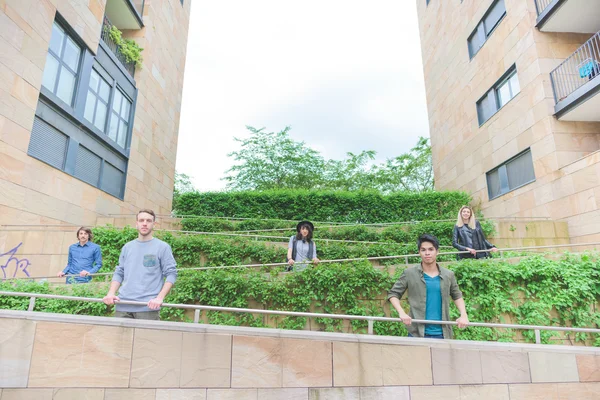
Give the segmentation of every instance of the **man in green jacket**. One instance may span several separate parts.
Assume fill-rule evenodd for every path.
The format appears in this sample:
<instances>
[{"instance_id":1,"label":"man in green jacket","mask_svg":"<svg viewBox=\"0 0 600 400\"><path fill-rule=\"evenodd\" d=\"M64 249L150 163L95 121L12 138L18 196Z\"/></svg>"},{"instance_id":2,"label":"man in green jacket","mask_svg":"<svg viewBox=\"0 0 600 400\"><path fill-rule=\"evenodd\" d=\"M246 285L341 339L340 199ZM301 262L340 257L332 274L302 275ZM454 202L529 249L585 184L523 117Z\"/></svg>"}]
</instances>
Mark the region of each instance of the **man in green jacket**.
<instances>
[{"instance_id":1,"label":"man in green jacket","mask_svg":"<svg viewBox=\"0 0 600 400\"><path fill-rule=\"evenodd\" d=\"M407 327L409 336L431 338L452 339L452 329L451 325L419 324L412 325L412 319L449 321L449 297L453 300L462 315L456 321L460 329L467 326L469 322L462 293L459 288L453 272L438 265L436 259L439 252L439 242L437 238L431 235L425 234L418 238L419 253L422 261L420 265L405 269L401 276L388 293L387 299L398 312L402 321ZM410 309L409 316L400 305L400 300L407 290Z\"/></svg>"}]
</instances>

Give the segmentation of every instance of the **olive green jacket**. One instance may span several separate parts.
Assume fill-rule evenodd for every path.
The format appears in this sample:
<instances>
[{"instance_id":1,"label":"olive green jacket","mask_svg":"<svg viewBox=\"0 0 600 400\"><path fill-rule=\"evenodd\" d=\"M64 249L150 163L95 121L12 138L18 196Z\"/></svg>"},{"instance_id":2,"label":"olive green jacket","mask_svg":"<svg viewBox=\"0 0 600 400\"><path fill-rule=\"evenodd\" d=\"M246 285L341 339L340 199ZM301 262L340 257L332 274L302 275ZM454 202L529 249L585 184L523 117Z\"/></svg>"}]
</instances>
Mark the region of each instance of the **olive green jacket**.
<instances>
[{"instance_id":1,"label":"olive green jacket","mask_svg":"<svg viewBox=\"0 0 600 400\"><path fill-rule=\"evenodd\" d=\"M393 286L388 293L387 300L393 297L400 299L408 289L408 302L410 306L409 316L414 319L425 320L426 304L426 287L422 265L419 265L405 269L397 282ZM463 297L462 293L459 288L453 272L438 265L440 276L440 285L442 301L442 320L449 321L449 297L453 300L457 300ZM416 337L424 337L425 324L412 324L406 327L409 333ZM452 326L448 325L442 325L444 338L449 339L453 338Z\"/></svg>"}]
</instances>

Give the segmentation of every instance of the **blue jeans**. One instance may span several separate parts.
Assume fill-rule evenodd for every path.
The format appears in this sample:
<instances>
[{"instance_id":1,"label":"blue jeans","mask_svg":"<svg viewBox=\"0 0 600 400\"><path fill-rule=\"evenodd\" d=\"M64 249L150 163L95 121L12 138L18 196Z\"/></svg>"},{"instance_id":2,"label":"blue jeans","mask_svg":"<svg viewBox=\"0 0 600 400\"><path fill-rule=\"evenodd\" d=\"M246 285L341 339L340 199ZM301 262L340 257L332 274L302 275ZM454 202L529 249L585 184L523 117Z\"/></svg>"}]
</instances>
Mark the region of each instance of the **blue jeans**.
<instances>
[{"instance_id":1,"label":"blue jeans","mask_svg":"<svg viewBox=\"0 0 600 400\"><path fill-rule=\"evenodd\" d=\"M444 339L443 335L431 335L425 334L424 336L425 338L438 339ZM409 337L414 337L413 335L409 333L408 336Z\"/></svg>"}]
</instances>

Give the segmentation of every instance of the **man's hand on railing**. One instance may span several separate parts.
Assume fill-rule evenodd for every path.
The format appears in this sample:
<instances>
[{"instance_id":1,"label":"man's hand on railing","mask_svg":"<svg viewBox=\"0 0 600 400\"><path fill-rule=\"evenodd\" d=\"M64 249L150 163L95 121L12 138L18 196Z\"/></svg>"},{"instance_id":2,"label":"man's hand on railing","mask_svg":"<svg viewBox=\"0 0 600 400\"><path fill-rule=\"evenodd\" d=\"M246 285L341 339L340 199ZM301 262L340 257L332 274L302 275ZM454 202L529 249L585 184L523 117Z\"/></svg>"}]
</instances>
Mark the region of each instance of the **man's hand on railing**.
<instances>
[{"instance_id":1,"label":"man's hand on railing","mask_svg":"<svg viewBox=\"0 0 600 400\"><path fill-rule=\"evenodd\" d=\"M82 277L85 277L91 274L88 271L84 270L83 270L78 274Z\"/></svg>"},{"instance_id":2,"label":"man's hand on railing","mask_svg":"<svg viewBox=\"0 0 600 400\"><path fill-rule=\"evenodd\" d=\"M405 313L400 315L400 318L405 325L408 326L412 324L412 318L407 314Z\"/></svg>"},{"instance_id":3,"label":"man's hand on railing","mask_svg":"<svg viewBox=\"0 0 600 400\"><path fill-rule=\"evenodd\" d=\"M60 271L57 273L57 277L64 277L65 275L66 274L62 271Z\"/></svg>"},{"instance_id":4,"label":"man's hand on railing","mask_svg":"<svg viewBox=\"0 0 600 400\"><path fill-rule=\"evenodd\" d=\"M148 303L148 307L153 310L157 310L160 309L161 305L163 304L163 300L157 297L158 298L151 299Z\"/></svg>"},{"instance_id":5,"label":"man's hand on railing","mask_svg":"<svg viewBox=\"0 0 600 400\"><path fill-rule=\"evenodd\" d=\"M112 305L116 302L120 301L119 297L115 295L109 294L108 294L103 298L103 302L107 305Z\"/></svg>"},{"instance_id":6,"label":"man's hand on railing","mask_svg":"<svg viewBox=\"0 0 600 400\"><path fill-rule=\"evenodd\" d=\"M459 328L462 329L466 328L469 324L469 320L467 315L459 317L456 321L457 323Z\"/></svg>"}]
</instances>

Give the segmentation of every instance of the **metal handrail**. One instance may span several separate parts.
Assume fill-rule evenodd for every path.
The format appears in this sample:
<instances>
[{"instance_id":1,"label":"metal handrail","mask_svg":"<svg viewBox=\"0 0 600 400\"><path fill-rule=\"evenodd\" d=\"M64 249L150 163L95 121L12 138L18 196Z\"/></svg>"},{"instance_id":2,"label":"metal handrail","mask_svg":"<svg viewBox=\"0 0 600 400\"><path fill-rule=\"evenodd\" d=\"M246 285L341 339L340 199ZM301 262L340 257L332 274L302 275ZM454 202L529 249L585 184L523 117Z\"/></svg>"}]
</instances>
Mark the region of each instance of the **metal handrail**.
<instances>
[{"instance_id":1,"label":"metal handrail","mask_svg":"<svg viewBox=\"0 0 600 400\"><path fill-rule=\"evenodd\" d=\"M374 321L387 322L401 322L400 318L338 314L315 313L241 308L183 304L162 303L162 307L182 309L190 309L195 310L194 323L199 323L200 319L200 311L205 310L210 311L233 312L257 314L289 316L315 318L325 318L349 320L358 320L367 321L368 325L368 334L374 334L373 325ZM473 327L486 327L500 329L508 329L535 330L536 344L541 344L541 340L540 331L558 331L590 333L600 333L600 329L594 328L586 328L531 325L490 323L478 322L469 322L468 326ZM34 311L36 298L92 302L102 303L104 299L72 296L18 292L0 291L0 295L18 297L29 297L30 301L28 311ZM447 325L458 325L457 321L436 321L430 320L412 319L412 323L424 324ZM127 301L121 300L117 304L147 306L147 303L134 301Z\"/></svg>"},{"instance_id":2,"label":"metal handrail","mask_svg":"<svg viewBox=\"0 0 600 400\"><path fill-rule=\"evenodd\" d=\"M318 264L362 261L369 261L386 260L404 258L404 265L411 265L416 263L409 263L409 258L413 258L420 257L420 254L406 254L404 255L381 256L326 260L320 260ZM194 267L176 268L177 272L222 269L257 268L264 267L279 267L289 265L285 262L279 263L249 264L222 266ZM530 251L544 249L550 249L570 247L600 246L600 242L594 242L592 243L564 244L560 245L533 246L497 249L501 257L503 257L503 253L508 252ZM72 277L75 278L81 276L77 274L69 274L61 277L53 276L23 277L5 278L0 281L34 280L39 279L59 279ZM456 252L448 252L438 253L438 256L449 255L469 254L469 251L458 251ZM96 273L86 275L91 277L98 276L106 276L113 275L114 271L105 273ZM489 250L476 250L476 253L489 252ZM309 264L314 264L311 260L307 260L302 263ZM502 260L502 258L493 260Z\"/></svg>"},{"instance_id":3,"label":"metal handrail","mask_svg":"<svg viewBox=\"0 0 600 400\"><path fill-rule=\"evenodd\" d=\"M537 14L538 16L555 0L535 0L535 2Z\"/></svg>"},{"instance_id":4,"label":"metal handrail","mask_svg":"<svg viewBox=\"0 0 600 400\"><path fill-rule=\"evenodd\" d=\"M593 79L600 76L600 32L598 32L581 46L570 56L550 73L555 100L555 104L559 102Z\"/></svg>"}]
</instances>

